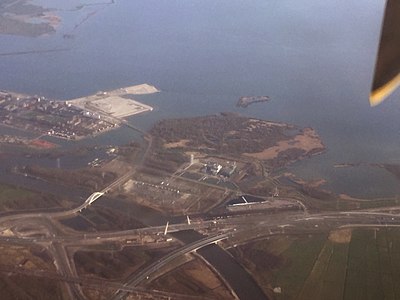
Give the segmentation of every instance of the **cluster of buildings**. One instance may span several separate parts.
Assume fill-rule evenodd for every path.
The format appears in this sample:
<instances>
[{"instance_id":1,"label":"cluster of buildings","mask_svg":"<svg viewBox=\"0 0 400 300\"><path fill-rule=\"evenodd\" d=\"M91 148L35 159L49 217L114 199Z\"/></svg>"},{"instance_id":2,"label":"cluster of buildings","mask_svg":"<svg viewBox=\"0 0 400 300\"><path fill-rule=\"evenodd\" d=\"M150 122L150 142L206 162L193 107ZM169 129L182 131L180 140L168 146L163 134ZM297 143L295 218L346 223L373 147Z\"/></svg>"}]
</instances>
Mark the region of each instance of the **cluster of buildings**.
<instances>
[{"instance_id":1,"label":"cluster of buildings","mask_svg":"<svg viewBox=\"0 0 400 300\"><path fill-rule=\"evenodd\" d=\"M0 138L0 143L11 144L19 144L24 145L28 143L29 141L28 139L14 136L6 135L1 135Z\"/></svg>"},{"instance_id":2,"label":"cluster of buildings","mask_svg":"<svg viewBox=\"0 0 400 300\"><path fill-rule=\"evenodd\" d=\"M218 176L218 175L223 177L228 178L234 173L237 167L236 162L232 163L234 164L229 164L225 166L223 166L220 164L216 162L208 162L203 166L202 171L203 172L209 175Z\"/></svg>"},{"instance_id":3,"label":"cluster of buildings","mask_svg":"<svg viewBox=\"0 0 400 300\"><path fill-rule=\"evenodd\" d=\"M98 114L85 111L72 105L69 102L48 100L44 97L30 96L18 96L4 91L0 91L0 122L6 125L58 137L69 139L75 139L104 131L118 126L102 119Z\"/></svg>"}]
</instances>

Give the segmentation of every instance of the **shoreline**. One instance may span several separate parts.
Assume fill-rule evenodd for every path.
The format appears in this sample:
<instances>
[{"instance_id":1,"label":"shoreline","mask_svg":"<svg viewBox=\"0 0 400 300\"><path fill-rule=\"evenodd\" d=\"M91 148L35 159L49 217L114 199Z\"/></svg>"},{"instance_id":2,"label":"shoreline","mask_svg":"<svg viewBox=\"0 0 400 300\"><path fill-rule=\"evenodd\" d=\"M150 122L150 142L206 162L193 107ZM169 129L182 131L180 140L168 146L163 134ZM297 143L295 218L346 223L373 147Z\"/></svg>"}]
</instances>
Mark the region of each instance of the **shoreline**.
<instances>
[{"instance_id":1,"label":"shoreline","mask_svg":"<svg viewBox=\"0 0 400 300\"><path fill-rule=\"evenodd\" d=\"M155 87L148 84L142 84L138 85L130 86L109 91L101 91L91 95L65 101L66 103L84 111L88 111L94 114L98 114L104 117L119 120L134 115L153 110L153 107L133 99L127 98L125 97L132 95L146 95L161 92Z\"/></svg>"},{"instance_id":2,"label":"shoreline","mask_svg":"<svg viewBox=\"0 0 400 300\"><path fill-rule=\"evenodd\" d=\"M138 84L105 92L101 92L91 95L66 101L62 100L48 99L34 95L30 95L14 92L4 90L0 90L0 103L3 110L1 124L6 127L20 131L29 135L30 134L42 137L47 136L70 141L77 141L92 137L95 137L102 134L121 127L126 121L124 118L153 110L153 107L127 97L134 95L145 95L161 92L155 87L148 84ZM46 119L46 123L41 122L42 119Z\"/></svg>"}]
</instances>

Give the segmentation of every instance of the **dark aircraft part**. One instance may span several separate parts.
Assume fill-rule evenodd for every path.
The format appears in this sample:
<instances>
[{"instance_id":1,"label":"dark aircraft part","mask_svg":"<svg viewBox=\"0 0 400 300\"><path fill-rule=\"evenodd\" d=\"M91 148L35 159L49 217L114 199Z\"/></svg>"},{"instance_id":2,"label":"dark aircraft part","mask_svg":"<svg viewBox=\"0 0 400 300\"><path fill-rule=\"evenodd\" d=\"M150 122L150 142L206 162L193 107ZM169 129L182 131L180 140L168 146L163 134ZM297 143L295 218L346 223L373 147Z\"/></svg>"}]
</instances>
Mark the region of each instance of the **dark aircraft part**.
<instances>
[{"instance_id":1,"label":"dark aircraft part","mask_svg":"<svg viewBox=\"0 0 400 300\"><path fill-rule=\"evenodd\" d=\"M400 85L400 0L387 0L382 29L374 77L370 99L370 104L373 106L380 103Z\"/></svg>"}]
</instances>

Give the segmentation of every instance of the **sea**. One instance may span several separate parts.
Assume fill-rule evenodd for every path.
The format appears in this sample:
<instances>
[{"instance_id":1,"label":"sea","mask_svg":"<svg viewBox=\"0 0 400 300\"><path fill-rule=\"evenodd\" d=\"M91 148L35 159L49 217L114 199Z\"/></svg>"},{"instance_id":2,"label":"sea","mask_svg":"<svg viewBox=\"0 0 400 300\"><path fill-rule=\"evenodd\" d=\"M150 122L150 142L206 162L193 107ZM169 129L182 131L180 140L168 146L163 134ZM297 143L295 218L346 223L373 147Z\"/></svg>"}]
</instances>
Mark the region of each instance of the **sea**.
<instances>
[{"instance_id":1,"label":"sea","mask_svg":"<svg viewBox=\"0 0 400 300\"><path fill-rule=\"evenodd\" d=\"M327 183L324 187L337 193L367 198L400 196L400 183L394 176L373 165L381 163L400 164L400 92L398 91L378 107L370 107L368 99L377 52L384 6L384 1L368 0L251 0L247 1L233 0L114 0L71 0L32 0L31 3L44 6L62 19L55 33L35 38L0 34L0 89L38 95L60 100L66 100L112 89L144 83L155 85L161 92L153 95L137 96L138 100L155 107L154 111L129 118L130 123L147 130L160 119L197 116L229 111L263 119L286 122L316 129L328 149L324 154L299 162L289 167L289 171L306 180L326 179ZM122 144L141 137L125 128L79 143L98 144ZM254 104L245 109L234 106L240 96L270 96L271 102ZM350 168L334 168L335 164L361 164Z\"/></svg>"}]
</instances>

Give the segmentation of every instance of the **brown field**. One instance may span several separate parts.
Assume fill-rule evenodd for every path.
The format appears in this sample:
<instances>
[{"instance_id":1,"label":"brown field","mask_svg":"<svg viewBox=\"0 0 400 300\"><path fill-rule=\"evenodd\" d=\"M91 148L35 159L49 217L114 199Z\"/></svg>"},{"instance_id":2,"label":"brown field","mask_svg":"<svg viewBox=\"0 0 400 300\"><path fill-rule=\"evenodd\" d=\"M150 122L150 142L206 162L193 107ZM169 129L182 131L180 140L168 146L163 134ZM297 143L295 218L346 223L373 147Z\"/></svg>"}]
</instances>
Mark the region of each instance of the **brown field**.
<instances>
[{"instance_id":1,"label":"brown field","mask_svg":"<svg viewBox=\"0 0 400 300\"><path fill-rule=\"evenodd\" d=\"M331 231L328 237L329 240L335 243L349 243L351 240L352 234L352 230L350 229L341 229L337 230Z\"/></svg>"},{"instance_id":2,"label":"brown field","mask_svg":"<svg viewBox=\"0 0 400 300\"><path fill-rule=\"evenodd\" d=\"M234 299L232 295L216 274L212 271L199 259L194 260L189 262L157 279L152 282L149 287L152 289L156 289L182 294L201 296L213 299Z\"/></svg>"},{"instance_id":3,"label":"brown field","mask_svg":"<svg viewBox=\"0 0 400 300\"><path fill-rule=\"evenodd\" d=\"M296 135L293 139L280 141L274 146L267 148L260 152L254 153L244 153L244 155L250 156L262 160L270 160L274 159L278 157L280 153L290 150L294 149L298 149L304 151L305 155L315 151L317 149L324 149L324 145L314 130L310 128L305 128L301 134Z\"/></svg>"}]
</instances>

